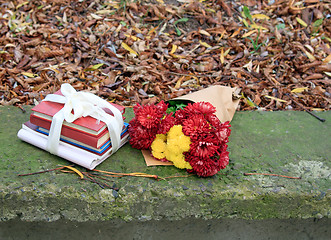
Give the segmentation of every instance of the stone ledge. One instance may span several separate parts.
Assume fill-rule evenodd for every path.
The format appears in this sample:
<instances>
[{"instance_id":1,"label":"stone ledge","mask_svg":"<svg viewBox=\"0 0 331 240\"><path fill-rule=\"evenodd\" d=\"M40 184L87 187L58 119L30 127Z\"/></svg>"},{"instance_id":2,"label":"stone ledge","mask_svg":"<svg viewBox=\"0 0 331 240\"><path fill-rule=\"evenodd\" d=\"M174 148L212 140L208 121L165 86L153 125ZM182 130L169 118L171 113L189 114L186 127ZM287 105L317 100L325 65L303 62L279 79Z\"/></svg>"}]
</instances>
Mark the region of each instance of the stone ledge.
<instances>
[{"instance_id":1,"label":"stone ledge","mask_svg":"<svg viewBox=\"0 0 331 240\"><path fill-rule=\"evenodd\" d=\"M76 175L54 172L18 178L19 173L35 172L56 167L60 164L64 165L69 163L64 160L20 141L16 135L22 123L28 120L31 108L25 107L27 112L23 114L20 109L13 107L0 107L0 174L2 180L0 184L1 213L0 218L4 222L18 218L23 221L30 222L64 220L81 222L114 220L135 221L142 222L152 220L182 220L188 218L207 219L264 219L277 218L284 219L331 218L331 165L329 157L331 153L331 143L329 139L331 131L331 112L318 113L327 121L322 123L304 112L237 112L232 123L232 132L229 145L230 163L228 167L215 176L208 178L199 178L195 176L184 178L174 178L160 181L133 177L117 178L112 181L121 190L117 192L107 189L101 189L98 185L78 179ZM185 172L170 166L147 167L140 152L127 144L97 168L104 170L126 172L144 172L158 175L162 177L187 174ZM246 172L269 173L301 177L301 179L291 179L272 176L243 176ZM132 118L132 112L128 108L127 119Z\"/></svg>"}]
</instances>

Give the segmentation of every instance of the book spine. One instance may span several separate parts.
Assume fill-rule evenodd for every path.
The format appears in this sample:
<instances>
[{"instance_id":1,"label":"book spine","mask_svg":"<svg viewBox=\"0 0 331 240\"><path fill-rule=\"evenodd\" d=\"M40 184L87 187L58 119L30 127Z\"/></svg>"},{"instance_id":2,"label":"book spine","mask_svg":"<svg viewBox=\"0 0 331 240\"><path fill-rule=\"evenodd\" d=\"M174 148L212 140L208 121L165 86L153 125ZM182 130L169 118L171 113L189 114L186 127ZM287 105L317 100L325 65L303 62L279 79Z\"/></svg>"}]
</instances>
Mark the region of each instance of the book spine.
<instances>
[{"instance_id":1,"label":"book spine","mask_svg":"<svg viewBox=\"0 0 331 240\"><path fill-rule=\"evenodd\" d=\"M95 137L78 130L70 128L65 125L62 126L61 135L70 138L96 148L98 148L98 139L108 132L107 131L106 129L101 136ZM30 117L30 121L31 123L48 130L50 129L51 123L49 120L44 119L34 116L36 115L31 114Z\"/></svg>"}]
</instances>

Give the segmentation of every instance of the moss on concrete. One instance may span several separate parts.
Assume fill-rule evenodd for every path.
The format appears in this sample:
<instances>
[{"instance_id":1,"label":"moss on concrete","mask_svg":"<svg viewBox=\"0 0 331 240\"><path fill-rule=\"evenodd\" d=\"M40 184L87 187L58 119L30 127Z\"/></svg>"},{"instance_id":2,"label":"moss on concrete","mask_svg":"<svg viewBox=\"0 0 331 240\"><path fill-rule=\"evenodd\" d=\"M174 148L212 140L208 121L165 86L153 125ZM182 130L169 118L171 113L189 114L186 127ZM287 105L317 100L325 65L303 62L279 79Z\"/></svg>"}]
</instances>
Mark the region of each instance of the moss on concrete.
<instances>
[{"instance_id":1,"label":"moss on concrete","mask_svg":"<svg viewBox=\"0 0 331 240\"><path fill-rule=\"evenodd\" d=\"M3 222L17 217L26 221L52 221L63 219L83 222L116 219L145 221L165 219L170 220L179 220L190 217L206 219L225 218L247 219L288 218L313 218L331 217L331 168L329 156L331 156L331 143L329 139L331 131L331 112L318 113L328 121L322 123L304 112L237 112L232 123L232 132L229 145L230 155L230 165L224 170L211 178L199 178L195 176L184 178L173 178L162 181L132 177L114 178L112 184L120 189L118 192L107 189L102 189L97 185L80 179L75 175L53 172L18 178L19 173L34 172L57 167L69 163L64 160L19 140L16 135L22 123L29 119L30 108L26 107L26 114L16 107L0 107L0 174L1 179L0 186L0 217ZM123 172L144 172L161 176L186 175L186 172L170 166L146 167L141 152L126 145L98 167L98 169ZM290 179L271 176L243 176L246 172L271 173L300 177L303 179ZM127 119L131 119L133 112L127 109Z\"/></svg>"}]
</instances>

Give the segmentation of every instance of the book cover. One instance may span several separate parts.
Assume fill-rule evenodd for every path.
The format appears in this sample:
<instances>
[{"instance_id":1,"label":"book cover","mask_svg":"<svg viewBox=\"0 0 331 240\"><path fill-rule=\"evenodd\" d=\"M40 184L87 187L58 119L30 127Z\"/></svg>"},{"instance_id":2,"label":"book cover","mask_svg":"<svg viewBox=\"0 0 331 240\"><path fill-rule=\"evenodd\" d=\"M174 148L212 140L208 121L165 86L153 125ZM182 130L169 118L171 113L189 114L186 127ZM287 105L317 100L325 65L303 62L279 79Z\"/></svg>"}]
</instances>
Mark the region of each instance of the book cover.
<instances>
[{"instance_id":1,"label":"book cover","mask_svg":"<svg viewBox=\"0 0 331 240\"><path fill-rule=\"evenodd\" d=\"M101 146L99 148L95 148L76 140L66 137L61 135L60 140L75 146L86 150L96 154L101 155L111 147L111 143L110 138ZM124 123L124 126L121 134L121 138L125 137L128 133L128 128L129 124L128 123ZM48 136L49 132L48 130L38 126L34 127L33 128L37 131L44 134Z\"/></svg>"},{"instance_id":2,"label":"book cover","mask_svg":"<svg viewBox=\"0 0 331 240\"><path fill-rule=\"evenodd\" d=\"M91 146L91 147L98 148L104 144L110 137L106 127L98 135L94 135L88 132L81 131L76 128L72 127L72 125L64 120L61 131L61 135L75 140ZM51 125L51 117L50 119L46 119L39 116L34 113L33 112L30 116L30 122L45 129L49 130Z\"/></svg>"},{"instance_id":3,"label":"book cover","mask_svg":"<svg viewBox=\"0 0 331 240\"><path fill-rule=\"evenodd\" d=\"M86 116L88 117L82 117L77 119L73 122L72 123L71 128L76 128L82 131L87 132L91 134L96 135L100 134L106 127L105 123L101 121L98 121L94 118L90 116ZM43 101L31 109L33 110L32 111L39 116L45 119L49 119L51 121L53 116L59 111L63 108L64 104L53 102L47 101ZM123 115L125 111L125 107L118 105L119 104L109 103L112 105L118 109L119 109ZM112 112L108 109L104 109L107 113L112 114ZM60 90L58 90L58 91L53 94L55 94L62 95Z\"/></svg>"}]
</instances>

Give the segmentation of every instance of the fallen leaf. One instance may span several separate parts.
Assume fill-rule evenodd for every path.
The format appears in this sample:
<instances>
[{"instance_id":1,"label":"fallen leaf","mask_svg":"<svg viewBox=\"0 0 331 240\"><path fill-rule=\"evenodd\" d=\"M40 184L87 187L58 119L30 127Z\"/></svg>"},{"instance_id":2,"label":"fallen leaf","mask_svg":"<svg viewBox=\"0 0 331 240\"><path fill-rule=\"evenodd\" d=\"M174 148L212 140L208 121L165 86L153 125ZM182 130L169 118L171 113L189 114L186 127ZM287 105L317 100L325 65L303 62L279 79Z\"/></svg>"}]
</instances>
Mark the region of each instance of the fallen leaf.
<instances>
[{"instance_id":1,"label":"fallen leaf","mask_svg":"<svg viewBox=\"0 0 331 240\"><path fill-rule=\"evenodd\" d=\"M245 38L251 35L256 32L257 32L256 28L255 30L252 30L242 35L242 38Z\"/></svg>"},{"instance_id":2,"label":"fallen leaf","mask_svg":"<svg viewBox=\"0 0 331 240\"><path fill-rule=\"evenodd\" d=\"M268 28L263 27L256 24L251 24L250 27L253 28L260 30L268 30Z\"/></svg>"},{"instance_id":3,"label":"fallen leaf","mask_svg":"<svg viewBox=\"0 0 331 240\"><path fill-rule=\"evenodd\" d=\"M325 63L331 63L331 54L330 54L322 61Z\"/></svg>"},{"instance_id":4,"label":"fallen leaf","mask_svg":"<svg viewBox=\"0 0 331 240\"><path fill-rule=\"evenodd\" d=\"M224 51L222 47L221 51L220 60L223 65L224 63Z\"/></svg>"},{"instance_id":5,"label":"fallen leaf","mask_svg":"<svg viewBox=\"0 0 331 240\"><path fill-rule=\"evenodd\" d=\"M306 22L305 22L301 19L298 17L296 17L297 22L304 27L307 27L308 26Z\"/></svg>"},{"instance_id":6,"label":"fallen leaf","mask_svg":"<svg viewBox=\"0 0 331 240\"><path fill-rule=\"evenodd\" d=\"M240 27L229 37L232 38L233 38L239 34L242 28Z\"/></svg>"},{"instance_id":7,"label":"fallen leaf","mask_svg":"<svg viewBox=\"0 0 331 240\"><path fill-rule=\"evenodd\" d=\"M253 14L252 17L254 19L263 19L261 20L265 19L268 20L271 18L264 14Z\"/></svg>"},{"instance_id":8,"label":"fallen leaf","mask_svg":"<svg viewBox=\"0 0 331 240\"><path fill-rule=\"evenodd\" d=\"M308 90L308 87L303 87L299 88L296 88L290 91L293 93L300 93L306 90Z\"/></svg>"},{"instance_id":9,"label":"fallen leaf","mask_svg":"<svg viewBox=\"0 0 331 240\"><path fill-rule=\"evenodd\" d=\"M38 76L39 75L28 72L22 72L21 74L30 78L34 78Z\"/></svg>"},{"instance_id":10,"label":"fallen leaf","mask_svg":"<svg viewBox=\"0 0 331 240\"><path fill-rule=\"evenodd\" d=\"M212 48L212 46L211 46L207 43L200 40L199 39L199 43L203 46L207 48Z\"/></svg>"},{"instance_id":11,"label":"fallen leaf","mask_svg":"<svg viewBox=\"0 0 331 240\"><path fill-rule=\"evenodd\" d=\"M137 55L138 57L138 53L128 46L126 43L122 42L121 45L121 46L132 54Z\"/></svg>"},{"instance_id":12,"label":"fallen leaf","mask_svg":"<svg viewBox=\"0 0 331 240\"><path fill-rule=\"evenodd\" d=\"M315 61L316 59L314 56L307 51L304 51L307 56L311 61Z\"/></svg>"},{"instance_id":13,"label":"fallen leaf","mask_svg":"<svg viewBox=\"0 0 331 240\"><path fill-rule=\"evenodd\" d=\"M324 72L327 76L331 77L331 72Z\"/></svg>"},{"instance_id":14,"label":"fallen leaf","mask_svg":"<svg viewBox=\"0 0 331 240\"><path fill-rule=\"evenodd\" d=\"M173 43L172 48L170 52L170 54L175 54L173 53L177 50L178 46L174 44Z\"/></svg>"},{"instance_id":15,"label":"fallen leaf","mask_svg":"<svg viewBox=\"0 0 331 240\"><path fill-rule=\"evenodd\" d=\"M95 14L91 13L91 16L95 19L99 20L103 18L104 17L99 16Z\"/></svg>"},{"instance_id":16,"label":"fallen leaf","mask_svg":"<svg viewBox=\"0 0 331 240\"><path fill-rule=\"evenodd\" d=\"M208 32L202 29L201 30L200 28L199 33L209 37L211 36Z\"/></svg>"},{"instance_id":17,"label":"fallen leaf","mask_svg":"<svg viewBox=\"0 0 331 240\"><path fill-rule=\"evenodd\" d=\"M106 14L110 14L114 13L114 10L104 9L100 10L99 10L94 13L98 14L102 14L100 15Z\"/></svg>"},{"instance_id":18,"label":"fallen leaf","mask_svg":"<svg viewBox=\"0 0 331 240\"><path fill-rule=\"evenodd\" d=\"M264 97L275 100L277 101L286 103L287 101L271 96L267 95L264 95Z\"/></svg>"},{"instance_id":19,"label":"fallen leaf","mask_svg":"<svg viewBox=\"0 0 331 240\"><path fill-rule=\"evenodd\" d=\"M135 41L139 40L140 39L135 36L130 35L128 34L124 34L125 36L134 40Z\"/></svg>"},{"instance_id":20,"label":"fallen leaf","mask_svg":"<svg viewBox=\"0 0 331 240\"><path fill-rule=\"evenodd\" d=\"M104 65L104 63L101 63L94 65L83 70L86 71L94 71L98 69L102 66Z\"/></svg>"}]
</instances>

